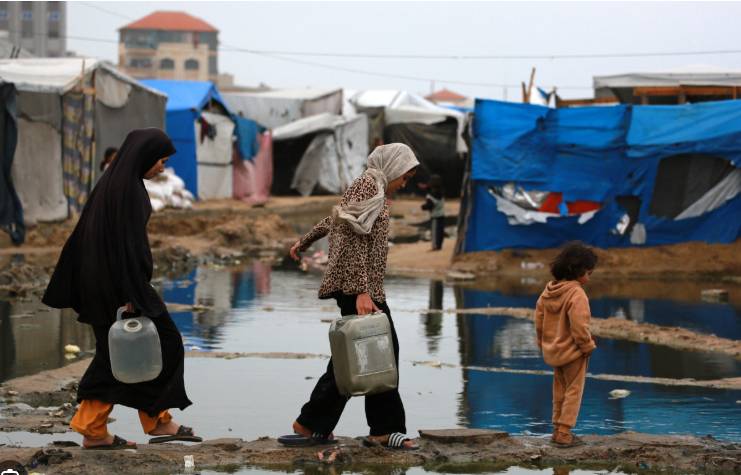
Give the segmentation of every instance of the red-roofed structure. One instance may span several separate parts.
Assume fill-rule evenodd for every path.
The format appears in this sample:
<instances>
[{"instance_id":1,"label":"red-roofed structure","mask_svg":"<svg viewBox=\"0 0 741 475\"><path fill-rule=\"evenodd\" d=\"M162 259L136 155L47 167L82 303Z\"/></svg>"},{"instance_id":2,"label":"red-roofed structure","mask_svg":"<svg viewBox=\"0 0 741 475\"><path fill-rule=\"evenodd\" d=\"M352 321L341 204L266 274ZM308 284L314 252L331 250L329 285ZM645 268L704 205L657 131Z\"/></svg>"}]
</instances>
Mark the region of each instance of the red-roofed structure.
<instances>
[{"instance_id":1,"label":"red-roofed structure","mask_svg":"<svg viewBox=\"0 0 741 475\"><path fill-rule=\"evenodd\" d=\"M195 32L218 32L218 29L201 19L181 11L156 11L119 29L120 30L149 30L172 31Z\"/></svg>"},{"instance_id":2,"label":"red-roofed structure","mask_svg":"<svg viewBox=\"0 0 741 475\"><path fill-rule=\"evenodd\" d=\"M437 103L458 103L463 102L468 100L468 97L462 95L458 93L451 91L447 89L441 89L425 97L428 100Z\"/></svg>"},{"instance_id":3,"label":"red-roofed structure","mask_svg":"<svg viewBox=\"0 0 741 475\"><path fill-rule=\"evenodd\" d=\"M119 28L120 39L119 48L119 67L136 78L149 78L206 81L218 82L218 30L207 22L182 11L156 11L140 19Z\"/></svg>"}]
</instances>

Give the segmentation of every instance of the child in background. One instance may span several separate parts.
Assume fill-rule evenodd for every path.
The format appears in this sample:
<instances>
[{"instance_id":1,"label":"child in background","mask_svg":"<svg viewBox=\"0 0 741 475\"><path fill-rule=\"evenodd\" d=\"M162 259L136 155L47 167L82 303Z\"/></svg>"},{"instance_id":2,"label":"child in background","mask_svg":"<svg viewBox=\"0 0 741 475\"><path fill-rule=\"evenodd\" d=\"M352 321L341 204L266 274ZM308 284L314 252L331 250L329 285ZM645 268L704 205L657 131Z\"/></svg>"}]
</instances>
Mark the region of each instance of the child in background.
<instances>
[{"instance_id":1,"label":"child in background","mask_svg":"<svg viewBox=\"0 0 741 475\"><path fill-rule=\"evenodd\" d=\"M558 447L569 447L583 443L571 431L575 425L581 404L589 356L597 346L588 328L591 316L588 298L582 286L588 282L598 260L596 254L589 248L579 243L571 243L566 245L552 263L550 269L555 280L549 282L536 304L535 319L537 342L546 363L554 368L553 395L553 411L552 420L554 428L551 440Z\"/></svg>"},{"instance_id":2,"label":"child in background","mask_svg":"<svg viewBox=\"0 0 741 475\"><path fill-rule=\"evenodd\" d=\"M432 246L432 250L436 251L441 249L445 234L444 229L445 214L444 209L444 195L441 176L437 175L432 175L428 184L419 187L428 190L425 203L421 206L423 210L429 211L430 215L431 238Z\"/></svg>"}]
</instances>

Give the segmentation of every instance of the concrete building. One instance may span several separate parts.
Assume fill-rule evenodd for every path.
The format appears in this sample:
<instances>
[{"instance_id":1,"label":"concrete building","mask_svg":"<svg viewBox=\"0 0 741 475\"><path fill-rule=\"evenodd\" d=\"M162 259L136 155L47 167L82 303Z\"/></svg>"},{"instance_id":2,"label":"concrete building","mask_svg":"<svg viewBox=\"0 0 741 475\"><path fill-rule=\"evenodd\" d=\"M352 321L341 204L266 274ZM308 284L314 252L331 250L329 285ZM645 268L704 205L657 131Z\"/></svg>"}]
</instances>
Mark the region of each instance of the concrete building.
<instances>
[{"instance_id":1,"label":"concrete building","mask_svg":"<svg viewBox=\"0 0 741 475\"><path fill-rule=\"evenodd\" d=\"M206 22L184 12L174 11L158 11L118 29L120 33L119 46L119 68L136 78L149 78L206 81L218 82L218 30Z\"/></svg>"},{"instance_id":2,"label":"concrete building","mask_svg":"<svg viewBox=\"0 0 741 475\"><path fill-rule=\"evenodd\" d=\"M40 2L18 1L5 1L0 3L0 36L10 44L23 49L38 57L61 57L66 55L66 2L38 1Z\"/></svg>"}]
</instances>

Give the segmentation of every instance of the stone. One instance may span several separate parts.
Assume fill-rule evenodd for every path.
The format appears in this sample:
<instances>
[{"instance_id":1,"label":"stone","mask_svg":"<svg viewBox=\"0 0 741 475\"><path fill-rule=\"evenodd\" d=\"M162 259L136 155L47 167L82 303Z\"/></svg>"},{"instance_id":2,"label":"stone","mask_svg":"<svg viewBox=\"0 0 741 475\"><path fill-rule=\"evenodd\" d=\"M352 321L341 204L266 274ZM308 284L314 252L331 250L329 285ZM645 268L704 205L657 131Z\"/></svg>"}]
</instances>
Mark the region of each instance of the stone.
<instances>
[{"instance_id":1,"label":"stone","mask_svg":"<svg viewBox=\"0 0 741 475\"><path fill-rule=\"evenodd\" d=\"M489 444L495 441L509 437L507 432L493 430L477 429L444 429L440 430L419 430L421 438L443 443Z\"/></svg>"}]
</instances>

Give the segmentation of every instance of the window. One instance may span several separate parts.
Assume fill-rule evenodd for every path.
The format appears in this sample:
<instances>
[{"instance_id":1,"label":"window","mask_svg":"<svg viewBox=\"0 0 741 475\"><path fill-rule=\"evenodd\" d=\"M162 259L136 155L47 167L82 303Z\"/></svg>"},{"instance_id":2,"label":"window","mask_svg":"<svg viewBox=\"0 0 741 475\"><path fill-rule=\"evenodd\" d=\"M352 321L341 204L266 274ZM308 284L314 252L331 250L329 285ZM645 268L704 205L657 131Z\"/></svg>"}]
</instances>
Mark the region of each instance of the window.
<instances>
[{"instance_id":1,"label":"window","mask_svg":"<svg viewBox=\"0 0 741 475\"><path fill-rule=\"evenodd\" d=\"M188 70L198 70L199 68L199 64L198 60L194 59L189 59L185 61L185 69Z\"/></svg>"},{"instance_id":2,"label":"window","mask_svg":"<svg viewBox=\"0 0 741 475\"><path fill-rule=\"evenodd\" d=\"M209 73L210 75L214 75L218 74L218 57L215 55L210 55L209 58Z\"/></svg>"},{"instance_id":3,"label":"window","mask_svg":"<svg viewBox=\"0 0 741 475\"><path fill-rule=\"evenodd\" d=\"M152 67L152 62L150 58L129 58L129 67L143 69L147 69Z\"/></svg>"},{"instance_id":4,"label":"window","mask_svg":"<svg viewBox=\"0 0 741 475\"><path fill-rule=\"evenodd\" d=\"M33 2L22 2L22 9L21 16L22 20L21 25L21 34L23 38L31 38L34 36L33 23Z\"/></svg>"},{"instance_id":5,"label":"window","mask_svg":"<svg viewBox=\"0 0 741 475\"><path fill-rule=\"evenodd\" d=\"M160 69L165 70L173 70L175 66L175 61L169 58L163 58L160 62Z\"/></svg>"}]
</instances>

